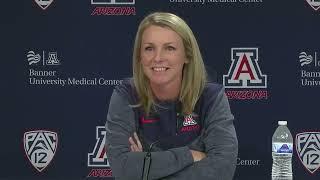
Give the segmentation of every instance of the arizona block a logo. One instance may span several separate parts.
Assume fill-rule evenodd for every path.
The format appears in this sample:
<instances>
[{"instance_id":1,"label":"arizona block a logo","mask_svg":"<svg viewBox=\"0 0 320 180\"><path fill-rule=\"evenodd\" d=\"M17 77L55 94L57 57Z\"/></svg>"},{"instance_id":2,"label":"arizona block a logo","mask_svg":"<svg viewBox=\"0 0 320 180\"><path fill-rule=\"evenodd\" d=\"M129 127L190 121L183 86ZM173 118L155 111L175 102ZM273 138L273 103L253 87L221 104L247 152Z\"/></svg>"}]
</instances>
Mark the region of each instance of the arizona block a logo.
<instances>
[{"instance_id":1,"label":"arizona block a logo","mask_svg":"<svg viewBox=\"0 0 320 180\"><path fill-rule=\"evenodd\" d=\"M135 4L135 0L91 0L91 4L101 5L102 4L107 4L105 5L109 4L113 4L111 5L116 4Z\"/></svg>"},{"instance_id":2,"label":"arizona block a logo","mask_svg":"<svg viewBox=\"0 0 320 180\"><path fill-rule=\"evenodd\" d=\"M105 145L106 137L106 130L104 126L97 126L96 129L96 143L94 148L92 152L90 153L88 153L88 166L91 167L108 167L110 166L108 161L107 158Z\"/></svg>"},{"instance_id":3,"label":"arizona block a logo","mask_svg":"<svg viewBox=\"0 0 320 180\"><path fill-rule=\"evenodd\" d=\"M197 125L197 123L193 118L193 114L190 114L184 117L183 126L188 126Z\"/></svg>"},{"instance_id":4,"label":"arizona block a logo","mask_svg":"<svg viewBox=\"0 0 320 180\"><path fill-rule=\"evenodd\" d=\"M231 51L231 59L232 63L230 67L227 75L223 75L223 83L226 88L267 88L267 76L262 74L260 68L258 64L258 48L232 48Z\"/></svg>"},{"instance_id":5,"label":"arizona block a logo","mask_svg":"<svg viewBox=\"0 0 320 180\"><path fill-rule=\"evenodd\" d=\"M305 133L300 133L296 135L296 150L299 158L302 163L307 170L312 174L316 172L319 169L320 165L320 132L303 132Z\"/></svg>"},{"instance_id":6,"label":"arizona block a logo","mask_svg":"<svg viewBox=\"0 0 320 180\"><path fill-rule=\"evenodd\" d=\"M40 172L44 170L49 164L52 160L55 154L57 148L58 138L57 133L49 131L41 130L38 130L34 131L24 132L24 149L27 157L36 170Z\"/></svg>"}]
</instances>

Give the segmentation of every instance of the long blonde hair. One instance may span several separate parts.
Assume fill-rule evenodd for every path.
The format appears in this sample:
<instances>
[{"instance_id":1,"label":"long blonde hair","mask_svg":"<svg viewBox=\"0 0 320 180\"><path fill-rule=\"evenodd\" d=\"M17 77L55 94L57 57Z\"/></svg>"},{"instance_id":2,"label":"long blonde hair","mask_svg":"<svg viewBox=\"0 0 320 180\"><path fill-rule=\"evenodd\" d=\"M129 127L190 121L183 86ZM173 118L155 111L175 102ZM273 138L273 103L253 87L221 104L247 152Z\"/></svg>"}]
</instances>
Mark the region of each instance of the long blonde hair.
<instances>
[{"instance_id":1,"label":"long blonde hair","mask_svg":"<svg viewBox=\"0 0 320 180\"><path fill-rule=\"evenodd\" d=\"M139 99L138 104L142 107L146 114L149 114L151 110L151 107L155 105L153 94L148 79L144 73L142 65L140 61L141 59L141 47L142 35L145 29L152 25L167 27L171 29L177 33L182 38L184 46L187 59L189 63L185 64L183 69L182 82L179 96L179 100L181 103L181 110L183 114L191 114L202 92L207 81L207 74L197 41L192 31L185 21L179 17L171 13L155 12L145 17L141 22L138 28L135 39L133 54L133 73L134 85L136 89Z\"/></svg>"}]
</instances>

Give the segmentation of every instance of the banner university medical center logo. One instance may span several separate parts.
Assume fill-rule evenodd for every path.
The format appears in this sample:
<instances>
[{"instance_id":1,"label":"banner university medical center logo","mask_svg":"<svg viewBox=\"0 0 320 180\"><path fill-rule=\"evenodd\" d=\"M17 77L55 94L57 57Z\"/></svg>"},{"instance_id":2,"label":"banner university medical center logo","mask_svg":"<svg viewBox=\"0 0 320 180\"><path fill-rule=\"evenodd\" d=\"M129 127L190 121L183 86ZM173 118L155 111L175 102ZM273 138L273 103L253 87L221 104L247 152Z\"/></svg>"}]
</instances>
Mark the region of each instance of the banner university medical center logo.
<instances>
[{"instance_id":1,"label":"banner university medical center logo","mask_svg":"<svg viewBox=\"0 0 320 180\"><path fill-rule=\"evenodd\" d=\"M35 0L35 1L39 7L43 9L43 10L47 10L45 9L48 8L51 4L53 1L54 0Z\"/></svg>"},{"instance_id":2,"label":"banner university medical center logo","mask_svg":"<svg viewBox=\"0 0 320 180\"><path fill-rule=\"evenodd\" d=\"M320 8L320 0L306 0L309 5L316 11Z\"/></svg>"},{"instance_id":3,"label":"banner university medical center logo","mask_svg":"<svg viewBox=\"0 0 320 180\"><path fill-rule=\"evenodd\" d=\"M37 130L33 131L26 132L25 131L23 140L24 142L24 149L27 156L32 165L40 172L44 170L49 164L52 160L55 154L57 148L58 138L57 133L55 132L43 130Z\"/></svg>"},{"instance_id":4,"label":"banner university medical center logo","mask_svg":"<svg viewBox=\"0 0 320 180\"><path fill-rule=\"evenodd\" d=\"M315 87L319 87L320 85L320 62L318 58L318 54L317 51L311 53L304 51L303 51L299 53L299 58L301 75L300 76L301 86L304 87L308 87L310 88Z\"/></svg>"},{"instance_id":5,"label":"banner university medical center logo","mask_svg":"<svg viewBox=\"0 0 320 180\"><path fill-rule=\"evenodd\" d=\"M59 65L61 64L59 59L58 56L58 52L54 51L50 51L46 52L47 51L42 51L42 58L40 54L35 52L31 50L27 52L27 60L29 65L38 65L36 64L41 63L43 66L48 65Z\"/></svg>"},{"instance_id":6,"label":"banner university medical center logo","mask_svg":"<svg viewBox=\"0 0 320 180\"><path fill-rule=\"evenodd\" d=\"M312 174L318 170L320 166L320 132L304 132L296 135L296 148L297 154L300 160L306 169Z\"/></svg>"},{"instance_id":7,"label":"banner university medical center logo","mask_svg":"<svg viewBox=\"0 0 320 180\"><path fill-rule=\"evenodd\" d=\"M299 55L299 61L301 66L303 66L308 65L312 63L313 59L312 55L310 55L303 51L303 53L302 51Z\"/></svg>"}]
</instances>

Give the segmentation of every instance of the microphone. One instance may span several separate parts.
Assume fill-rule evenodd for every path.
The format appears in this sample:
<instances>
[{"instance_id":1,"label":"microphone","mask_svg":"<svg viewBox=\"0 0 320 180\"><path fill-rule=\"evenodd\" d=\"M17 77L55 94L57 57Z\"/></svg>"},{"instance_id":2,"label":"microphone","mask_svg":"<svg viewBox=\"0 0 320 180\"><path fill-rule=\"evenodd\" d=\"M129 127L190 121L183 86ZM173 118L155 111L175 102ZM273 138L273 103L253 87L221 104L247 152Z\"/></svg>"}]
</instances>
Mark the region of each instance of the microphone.
<instances>
[{"instance_id":1,"label":"microphone","mask_svg":"<svg viewBox=\"0 0 320 180\"><path fill-rule=\"evenodd\" d=\"M158 139L158 140L150 144L150 145L146 154L144 158L143 173L143 175L142 180L148 180L149 172L152 158L151 157L151 151L153 147L153 146L157 144L163 140L168 138L172 136L168 136L168 137ZM181 113L182 105L180 101L176 103L175 110L176 114L175 115L176 117L181 115ZM177 135L178 123L178 118L176 121L176 133Z\"/></svg>"},{"instance_id":2,"label":"microphone","mask_svg":"<svg viewBox=\"0 0 320 180\"><path fill-rule=\"evenodd\" d=\"M150 144L150 145L144 159L143 172L143 176L142 180L148 180L149 173L151 162L151 151L154 145L160 142L160 140L158 140L154 142Z\"/></svg>"}]
</instances>

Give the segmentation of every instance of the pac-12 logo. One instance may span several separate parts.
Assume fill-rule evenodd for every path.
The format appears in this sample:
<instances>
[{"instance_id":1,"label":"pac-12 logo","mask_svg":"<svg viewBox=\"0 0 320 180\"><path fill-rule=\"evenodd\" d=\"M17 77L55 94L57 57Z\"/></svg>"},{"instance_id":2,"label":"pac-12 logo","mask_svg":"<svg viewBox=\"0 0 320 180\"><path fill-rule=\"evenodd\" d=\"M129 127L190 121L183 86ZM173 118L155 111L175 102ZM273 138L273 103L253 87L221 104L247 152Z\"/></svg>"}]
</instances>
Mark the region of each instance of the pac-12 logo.
<instances>
[{"instance_id":1,"label":"pac-12 logo","mask_svg":"<svg viewBox=\"0 0 320 180\"><path fill-rule=\"evenodd\" d=\"M263 75L260 69L258 62L259 58L258 57L258 48L232 48L231 51L231 59L232 63L230 67L227 75L223 75L223 83L226 88L267 88L267 75Z\"/></svg>"},{"instance_id":2,"label":"pac-12 logo","mask_svg":"<svg viewBox=\"0 0 320 180\"><path fill-rule=\"evenodd\" d=\"M58 140L58 136L56 132L49 131L43 130L36 130L34 131L29 131L24 133L24 139L23 137L24 144L24 148L26 155L31 163L37 171L41 172L42 171L47 167L52 160L55 154L57 148Z\"/></svg>"},{"instance_id":3,"label":"pac-12 logo","mask_svg":"<svg viewBox=\"0 0 320 180\"><path fill-rule=\"evenodd\" d=\"M47 10L45 9L48 8L51 4L53 1L54 0L35 0L35 1L39 7L43 9L43 10Z\"/></svg>"},{"instance_id":4,"label":"pac-12 logo","mask_svg":"<svg viewBox=\"0 0 320 180\"><path fill-rule=\"evenodd\" d=\"M320 166L320 132L304 132L296 135L296 150L299 158L302 163L307 170L312 174L318 170Z\"/></svg>"},{"instance_id":5,"label":"pac-12 logo","mask_svg":"<svg viewBox=\"0 0 320 180\"><path fill-rule=\"evenodd\" d=\"M95 146L92 152L90 153L88 153L88 166L91 167L108 167L110 166L108 161L107 158L105 145L106 137L106 130L104 126L97 126L96 129L96 141Z\"/></svg>"},{"instance_id":6,"label":"pac-12 logo","mask_svg":"<svg viewBox=\"0 0 320 180\"><path fill-rule=\"evenodd\" d=\"M320 8L320 0L306 0L309 5L316 11Z\"/></svg>"}]
</instances>

